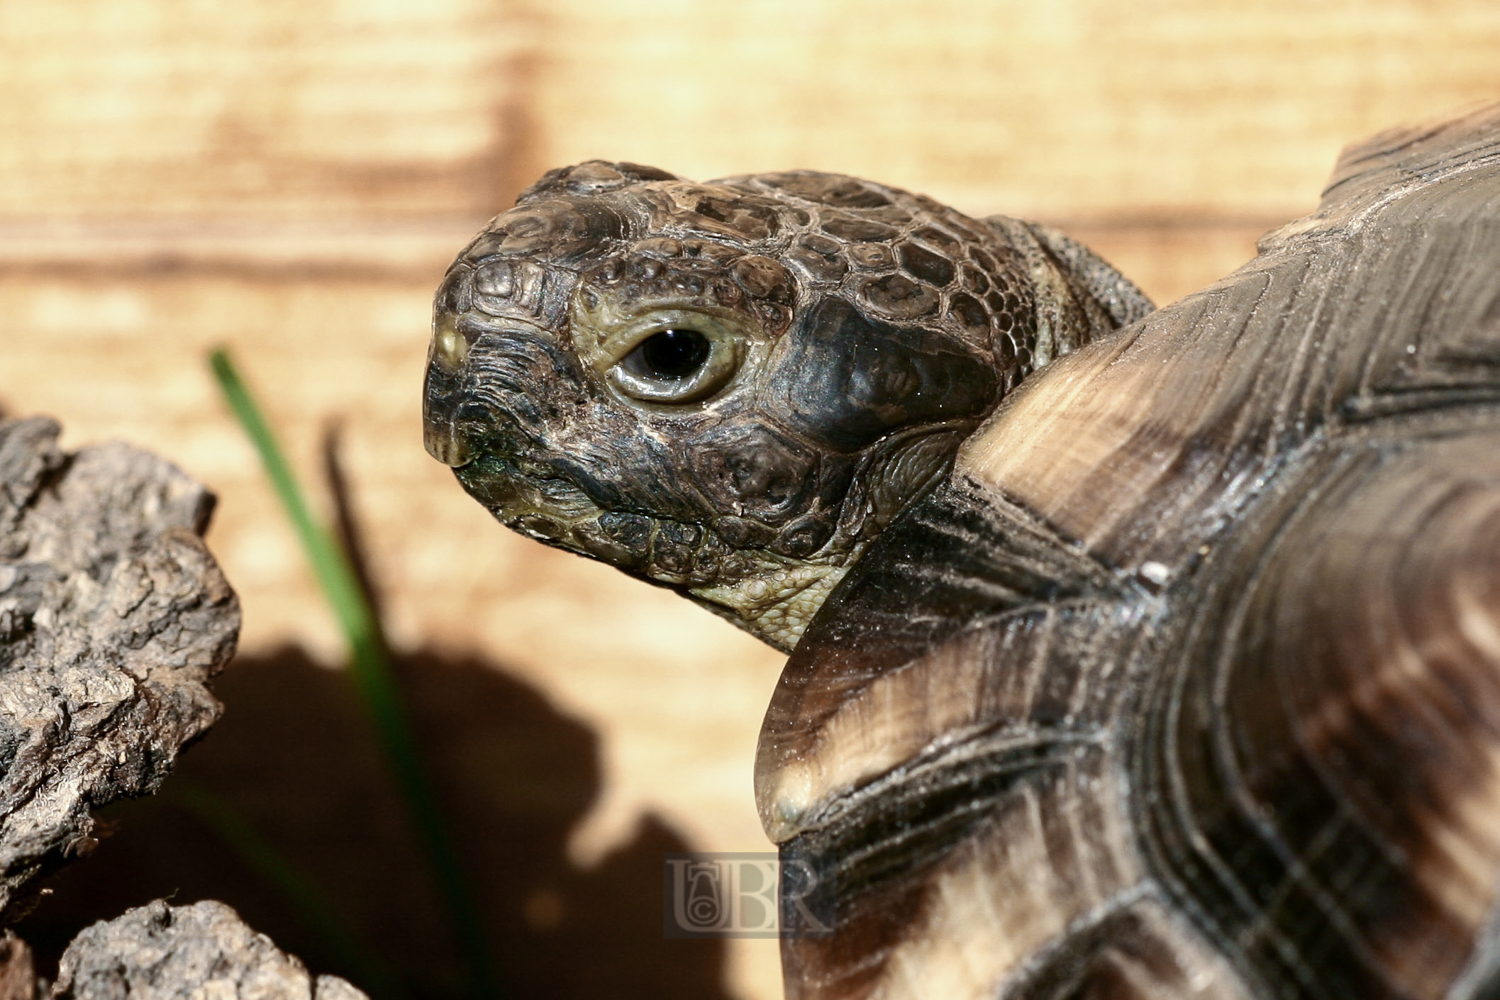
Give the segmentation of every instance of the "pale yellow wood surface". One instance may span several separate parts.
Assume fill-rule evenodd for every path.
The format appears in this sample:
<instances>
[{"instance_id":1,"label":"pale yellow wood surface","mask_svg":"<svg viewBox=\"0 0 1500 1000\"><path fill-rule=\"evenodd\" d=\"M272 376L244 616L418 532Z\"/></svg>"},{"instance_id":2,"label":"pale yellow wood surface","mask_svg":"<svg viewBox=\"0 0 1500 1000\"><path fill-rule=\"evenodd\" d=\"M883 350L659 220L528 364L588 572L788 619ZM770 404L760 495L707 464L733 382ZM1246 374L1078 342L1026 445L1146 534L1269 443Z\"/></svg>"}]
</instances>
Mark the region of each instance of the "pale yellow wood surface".
<instances>
[{"instance_id":1,"label":"pale yellow wood surface","mask_svg":"<svg viewBox=\"0 0 1500 1000\"><path fill-rule=\"evenodd\" d=\"M646 809L662 815L702 850L764 850L751 802L750 769L756 732L780 663L776 654L675 597L504 533L421 450L418 420L430 290L467 236L545 167L594 156L650 162L697 178L789 166L851 171L927 192L977 214L1000 211L1052 220L1099 248L1163 302L1214 279L1251 255L1258 233L1311 207L1340 145L1381 127L1500 95L1500 5L1493 1L1053 0L804 0L557 2L297 0L231 5L174 0L20 0L0 4L0 400L9 413L50 412L66 422L71 443L119 435L169 454L224 499L211 540L245 602L244 650L296 640L333 660L338 644L248 449L214 397L202 360L211 344L231 344L305 470L311 472L323 423L342 421L349 466L399 643L478 651L544 690L559 708L598 729L607 789L573 841L582 862L610 849ZM760 1000L779 995L774 945L740 941L730 952L733 990Z\"/></svg>"}]
</instances>

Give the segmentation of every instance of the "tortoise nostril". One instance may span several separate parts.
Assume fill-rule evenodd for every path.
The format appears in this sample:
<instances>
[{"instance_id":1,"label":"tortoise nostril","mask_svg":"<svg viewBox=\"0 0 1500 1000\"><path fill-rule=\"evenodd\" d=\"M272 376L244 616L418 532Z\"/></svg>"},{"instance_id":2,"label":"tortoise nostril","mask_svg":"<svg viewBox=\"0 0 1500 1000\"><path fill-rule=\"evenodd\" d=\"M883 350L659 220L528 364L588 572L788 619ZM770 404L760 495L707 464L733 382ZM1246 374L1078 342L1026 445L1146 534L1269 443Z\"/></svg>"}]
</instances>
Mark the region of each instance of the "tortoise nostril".
<instances>
[{"instance_id":1,"label":"tortoise nostril","mask_svg":"<svg viewBox=\"0 0 1500 1000\"><path fill-rule=\"evenodd\" d=\"M431 348L431 362L449 373L456 372L463 364L469 352L469 341L457 328L457 318L452 312L440 312L434 321Z\"/></svg>"}]
</instances>

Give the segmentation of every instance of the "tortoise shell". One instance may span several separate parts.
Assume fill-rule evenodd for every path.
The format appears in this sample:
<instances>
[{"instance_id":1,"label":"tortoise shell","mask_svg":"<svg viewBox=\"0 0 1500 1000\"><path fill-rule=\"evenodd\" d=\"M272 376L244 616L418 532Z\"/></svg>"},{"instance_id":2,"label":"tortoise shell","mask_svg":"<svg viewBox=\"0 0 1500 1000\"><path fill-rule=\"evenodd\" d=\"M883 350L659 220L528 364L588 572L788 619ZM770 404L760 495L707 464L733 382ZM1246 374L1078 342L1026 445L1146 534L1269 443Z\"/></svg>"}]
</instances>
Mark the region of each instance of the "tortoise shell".
<instances>
[{"instance_id":1,"label":"tortoise shell","mask_svg":"<svg viewBox=\"0 0 1500 1000\"><path fill-rule=\"evenodd\" d=\"M782 941L787 993L792 998L1476 998L1500 995L1495 909L1500 841L1500 105L1435 126L1391 131L1344 152L1317 213L1266 236L1254 261L1204 291L1136 320L1140 302L1102 263L1053 242L1042 283L1073 289L1074 317L1094 318L1066 355L1016 375L1000 367L994 411L882 525L853 546L801 632L767 715L756 765L756 797L767 831L786 854L834 858L837 933ZM429 427L441 456L468 445L429 384ZM786 301L803 312L819 297L800 284ZM1034 282L1017 301L1046 299Z\"/></svg>"}]
</instances>

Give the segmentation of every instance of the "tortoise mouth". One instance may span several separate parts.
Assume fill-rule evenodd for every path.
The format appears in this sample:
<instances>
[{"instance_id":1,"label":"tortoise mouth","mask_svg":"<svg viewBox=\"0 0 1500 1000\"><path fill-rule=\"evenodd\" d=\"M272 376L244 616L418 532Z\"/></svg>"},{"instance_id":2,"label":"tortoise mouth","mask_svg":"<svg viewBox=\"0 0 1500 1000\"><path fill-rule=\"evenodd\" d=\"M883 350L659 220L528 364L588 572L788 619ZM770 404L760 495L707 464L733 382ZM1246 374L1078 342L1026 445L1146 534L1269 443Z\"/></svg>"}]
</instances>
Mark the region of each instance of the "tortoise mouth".
<instances>
[{"instance_id":1,"label":"tortoise mouth","mask_svg":"<svg viewBox=\"0 0 1500 1000\"><path fill-rule=\"evenodd\" d=\"M662 583L682 587L705 587L742 574L744 561L713 531L698 525L628 513L604 512L592 520L576 524L573 532L577 551Z\"/></svg>"},{"instance_id":2,"label":"tortoise mouth","mask_svg":"<svg viewBox=\"0 0 1500 1000\"><path fill-rule=\"evenodd\" d=\"M749 571L749 562L709 527L633 512L604 510L572 479L525 468L526 461L480 451L454 470L463 487L504 524L531 539L614 565L627 573L663 584L681 587L703 587L735 579Z\"/></svg>"},{"instance_id":3,"label":"tortoise mouth","mask_svg":"<svg viewBox=\"0 0 1500 1000\"><path fill-rule=\"evenodd\" d=\"M441 463L456 470L460 469L472 462L476 453L470 448L465 439L450 422L438 424L429 422L424 425L423 442L424 448L429 455Z\"/></svg>"}]
</instances>

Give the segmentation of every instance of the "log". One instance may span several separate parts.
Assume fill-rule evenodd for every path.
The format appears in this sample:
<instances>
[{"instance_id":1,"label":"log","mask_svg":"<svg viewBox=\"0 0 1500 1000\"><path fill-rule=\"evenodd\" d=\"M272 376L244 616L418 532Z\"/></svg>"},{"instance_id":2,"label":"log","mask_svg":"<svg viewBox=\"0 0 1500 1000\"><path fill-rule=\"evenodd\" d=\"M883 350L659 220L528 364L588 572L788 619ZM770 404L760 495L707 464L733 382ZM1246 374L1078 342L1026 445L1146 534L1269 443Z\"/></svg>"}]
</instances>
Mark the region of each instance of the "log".
<instances>
[{"instance_id":1,"label":"log","mask_svg":"<svg viewBox=\"0 0 1500 1000\"><path fill-rule=\"evenodd\" d=\"M201 540L213 507L214 496L167 461L123 443L106 443L65 455L56 444L61 427L48 418L0 423L0 916L12 923L24 899L17 891L37 874L93 847L91 807L154 791L170 771L182 746L208 728L222 711L205 684L233 654L239 625L239 603Z\"/></svg>"},{"instance_id":2,"label":"log","mask_svg":"<svg viewBox=\"0 0 1500 1000\"><path fill-rule=\"evenodd\" d=\"M172 1000L189 995L231 1000L274 997L283 1000L368 1000L365 994L340 978L327 975L312 977L299 960L280 951L267 936L254 932L228 905L212 900L175 908L159 900L85 929L69 945L62 958L59 977L51 992L52 1000Z\"/></svg>"},{"instance_id":3,"label":"log","mask_svg":"<svg viewBox=\"0 0 1500 1000\"><path fill-rule=\"evenodd\" d=\"M207 731L223 710L206 685L233 655L240 624L239 602L202 541L216 499L168 461L118 441L66 453L57 446L61 426L47 418L0 421L0 919L11 923L32 899L21 891L35 876L94 846L92 809L122 797L151 794L169 774L183 745ZM79 1000L197 996L364 1000L364 994L336 976L311 977L302 963L244 924L229 906L212 900L176 908L158 900L87 928L68 945L51 997ZM0 1000L34 1000L41 992L27 945L8 930L0 940Z\"/></svg>"}]
</instances>

